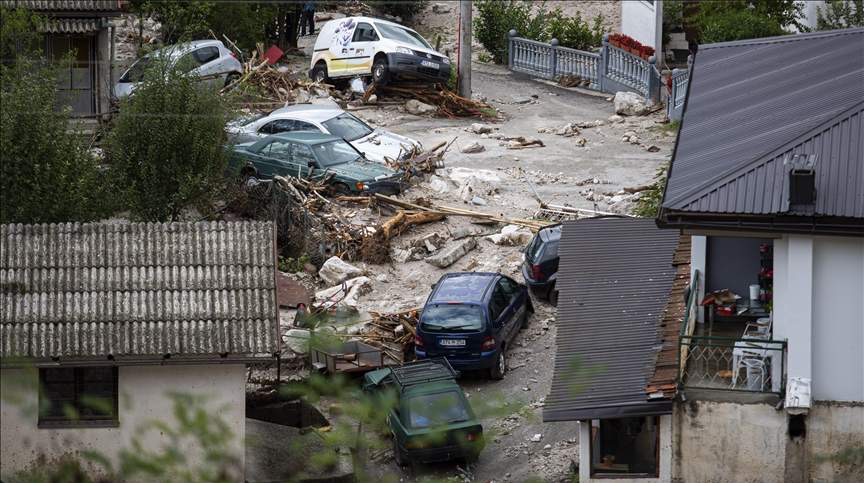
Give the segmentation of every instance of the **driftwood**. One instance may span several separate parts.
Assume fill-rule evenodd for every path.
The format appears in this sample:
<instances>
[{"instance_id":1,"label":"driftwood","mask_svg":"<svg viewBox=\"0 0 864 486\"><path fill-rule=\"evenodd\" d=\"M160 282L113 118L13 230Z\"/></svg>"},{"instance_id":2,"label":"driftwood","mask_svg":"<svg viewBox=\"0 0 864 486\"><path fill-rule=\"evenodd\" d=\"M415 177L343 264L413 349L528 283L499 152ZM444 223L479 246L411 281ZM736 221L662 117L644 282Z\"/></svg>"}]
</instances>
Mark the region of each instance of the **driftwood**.
<instances>
[{"instance_id":1,"label":"driftwood","mask_svg":"<svg viewBox=\"0 0 864 486\"><path fill-rule=\"evenodd\" d=\"M386 221L371 235L364 238L360 248L361 257L368 263L387 263L390 259L390 239L413 226L443 220L445 216L444 213L428 211L409 213L401 209Z\"/></svg>"},{"instance_id":2,"label":"driftwood","mask_svg":"<svg viewBox=\"0 0 864 486\"><path fill-rule=\"evenodd\" d=\"M427 207L421 205L399 200L391 197L379 194L375 194L373 197L378 201L402 208L426 212L437 213L444 215L461 216L469 217L481 220L492 221L501 223L519 225L536 231L544 226L548 225L548 222L518 218L506 218L499 216L471 210L431 204Z\"/></svg>"}]
</instances>

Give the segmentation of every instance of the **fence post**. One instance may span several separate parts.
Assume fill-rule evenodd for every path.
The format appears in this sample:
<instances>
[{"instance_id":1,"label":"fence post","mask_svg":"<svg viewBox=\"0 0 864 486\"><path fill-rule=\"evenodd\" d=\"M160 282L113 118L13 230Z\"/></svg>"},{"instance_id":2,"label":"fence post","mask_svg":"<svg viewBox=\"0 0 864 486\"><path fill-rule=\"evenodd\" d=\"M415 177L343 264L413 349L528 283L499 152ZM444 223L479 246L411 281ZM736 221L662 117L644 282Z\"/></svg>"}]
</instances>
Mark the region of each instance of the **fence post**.
<instances>
[{"instance_id":1,"label":"fence post","mask_svg":"<svg viewBox=\"0 0 864 486\"><path fill-rule=\"evenodd\" d=\"M514 54L513 45L513 38L519 33L515 29L511 29L508 33L507 45L508 49L508 67L511 71L513 67Z\"/></svg>"},{"instance_id":2,"label":"fence post","mask_svg":"<svg viewBox=\"0 0 864 486\"><path fill-rule=\"evenodd\" d=\"M608 63L609 51L609 41L608 43L609 34L605 33L602 38L602 44L597 70L597 81L600 92L606 92L606 75Z\"/></svg>"},{"instance_id":3,"label":"fence post","mask_svg":"<svg viewBox=\"0 0 864 486\"><path fill-rule=\"evenodd\" d=\"M659 74L656 68L656 56L650 56L648 60L649 65L647 71L648 78L647 83L647 92L646 101L653 104L659 101L659 95L660 81Z\"/></svg>"},{"instance_id":4,"label":"fence post","mask_svg":"<svg viewBox=\"0 0 864 486\"><path fill-rule=\"evenodd\" d=\"M550 43L551 45L551 79L555 80L557 73L557 61L559 41L555 38L553 38Z\"/></svg>"}]
</instances>

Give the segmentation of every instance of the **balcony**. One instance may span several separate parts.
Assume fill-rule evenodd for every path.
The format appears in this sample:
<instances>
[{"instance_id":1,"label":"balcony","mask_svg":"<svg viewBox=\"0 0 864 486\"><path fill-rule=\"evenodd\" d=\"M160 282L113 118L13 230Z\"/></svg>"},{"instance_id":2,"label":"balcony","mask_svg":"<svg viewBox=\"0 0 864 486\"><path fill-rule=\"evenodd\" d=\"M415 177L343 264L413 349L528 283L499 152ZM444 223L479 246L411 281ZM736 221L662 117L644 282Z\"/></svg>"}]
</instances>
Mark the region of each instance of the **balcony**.
<instances>
[{"instance_id":1,"label":"balcony","mask_svg":"<svg viewBox=\"0 0 864 486\"><path fill-rule=\"evenodd\" d=\"M690 292L679 338L679 389L722 390L782 395L785 381L787 342L772 339L772 322L744 322L739 326L725 326L721 329L716 329L712 326L696 322L697 307L696 292ZM697 288L700 280L699 272L695 271L691 281L691 288Z\"/></svg>"}]
</instances>

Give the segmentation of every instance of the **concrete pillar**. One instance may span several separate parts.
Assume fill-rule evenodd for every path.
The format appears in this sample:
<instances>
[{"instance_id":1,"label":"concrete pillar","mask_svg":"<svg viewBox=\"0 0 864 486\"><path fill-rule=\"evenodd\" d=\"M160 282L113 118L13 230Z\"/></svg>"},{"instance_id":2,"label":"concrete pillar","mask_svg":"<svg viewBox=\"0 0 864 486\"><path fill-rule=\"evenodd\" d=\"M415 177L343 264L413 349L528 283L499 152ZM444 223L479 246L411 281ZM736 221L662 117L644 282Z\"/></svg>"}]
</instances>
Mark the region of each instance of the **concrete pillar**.
<instances>
[{"instance_id":1,"label":"concrete pillar","mask_svg":"<svg viewBox=\"0 0 864 486\"><path fill-rule=\"evenodd\" d=\"M705 319L704 310L703 306L698 305L704 299L705 293L706 264L707 260L707 246L708 236L697 236L695 235L691 237L691 271L698 271L699 278L699 282L697 286L691 287L691 291L696 290L697 318L698 322L704 323Z\"/></svg>"},{"instance_id":2,"label":"concrete pillar","mask_svg":"<svg viewBox=\"0 0 864 486\"><path fill-rule=\"evenodd\" d=\"M672 415L661 415L659 422L659 454L658 475L659 482L668 483L672 481Z\"/></svg>"},{"instance_id":3,"label":"concrete pillar","mask_svg":"<svg viewBox=\"0 0 864 486\"><path fill-rule=\"evenodd\" d=\"M774 335L777 340L788 339L787 375L791 377L812 378L812 352L811 348L813 311L813 237L790 235L775 241L774 259L775 264ZM780 367L771 367L778 373L772 373L772 379L778 376Z\"/></svg>"},{"instance_id":4,"label":"concrete pillar","mask_svg":"<svg viewBox=\"0 0 864 486\"><path fill-rule=\"evenodd\" d=\"M591 420L584 420L579 422L579 482L584 483L590 482L591 458L590 450L591 444Z\"/></svg>"}]
</instances>

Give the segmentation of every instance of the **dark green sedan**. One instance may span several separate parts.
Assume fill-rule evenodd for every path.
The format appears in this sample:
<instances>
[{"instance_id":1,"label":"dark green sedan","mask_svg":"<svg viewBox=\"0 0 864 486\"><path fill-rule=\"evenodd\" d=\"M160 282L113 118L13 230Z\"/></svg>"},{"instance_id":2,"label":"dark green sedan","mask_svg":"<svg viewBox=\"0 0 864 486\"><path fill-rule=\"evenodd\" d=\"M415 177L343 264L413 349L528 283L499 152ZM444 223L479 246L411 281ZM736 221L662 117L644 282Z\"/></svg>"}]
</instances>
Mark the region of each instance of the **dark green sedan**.
<instances>
[{"instance_id":1,"label":"dark green sedan","mask_svg":"<svg viewBox=\"0 0 864 486\"><path fill-rule=\"evenodd\" d=\"M379 193L389 195L401 193L403 173L378 163L369 161L349 143L342 139L326 134L311 132L290 132L272 135L258 141L234 145L231 150L230 167L242 175L260 178L271 178L275 176L289 176L313 180L327 179L335 192L344 194L369 193Z\"/></svg>"}]
</instances>

